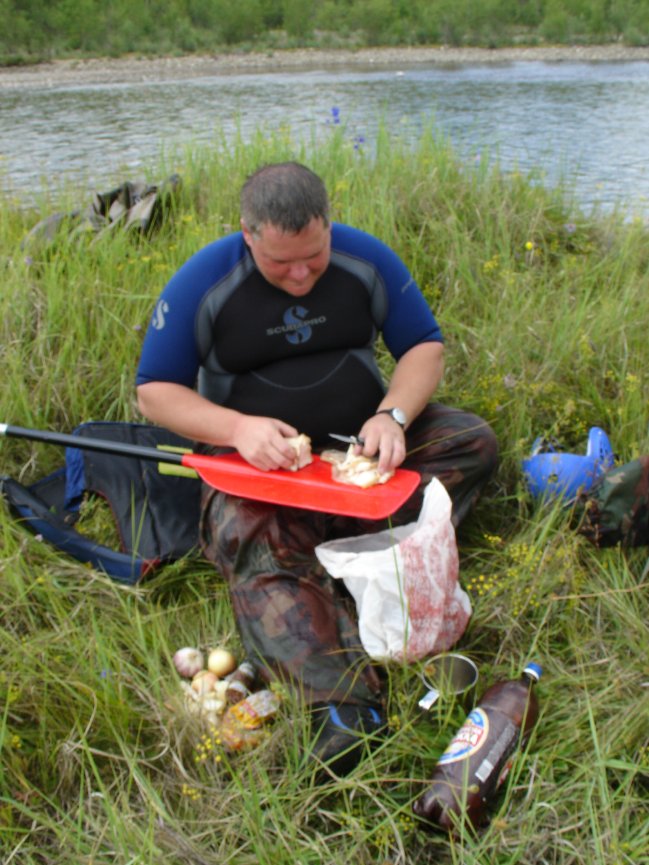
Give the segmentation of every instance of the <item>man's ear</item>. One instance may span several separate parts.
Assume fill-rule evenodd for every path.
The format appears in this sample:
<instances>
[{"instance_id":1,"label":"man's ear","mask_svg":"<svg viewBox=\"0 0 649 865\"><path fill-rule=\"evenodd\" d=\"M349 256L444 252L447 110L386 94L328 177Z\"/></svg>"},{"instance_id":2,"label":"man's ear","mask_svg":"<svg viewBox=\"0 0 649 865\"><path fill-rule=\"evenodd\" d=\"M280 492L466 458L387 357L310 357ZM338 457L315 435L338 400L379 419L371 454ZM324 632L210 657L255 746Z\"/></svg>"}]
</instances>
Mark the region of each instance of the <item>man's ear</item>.
<instances>
[{"instance_id":1,"label":"man's ear","mask_svg":"<svg viewBox=\"0 0 649 865\"><path fill-rule=\"evenodd\" d=\"M252 242L252 236L243 219L240 219L240 224L244 240L246 244L250 247Z\"/></svg>"}]
</instances>

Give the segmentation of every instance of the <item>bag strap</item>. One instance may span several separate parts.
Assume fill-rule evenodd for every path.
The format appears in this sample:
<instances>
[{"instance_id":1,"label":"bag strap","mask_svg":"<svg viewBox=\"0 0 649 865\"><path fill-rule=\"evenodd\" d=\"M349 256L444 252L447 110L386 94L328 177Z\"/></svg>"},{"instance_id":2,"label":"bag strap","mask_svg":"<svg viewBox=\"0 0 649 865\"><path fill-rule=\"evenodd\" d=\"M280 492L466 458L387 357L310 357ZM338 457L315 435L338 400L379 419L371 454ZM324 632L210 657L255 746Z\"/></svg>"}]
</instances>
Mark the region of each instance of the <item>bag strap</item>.
<instances>
[{"instance_id":1,"label":"bag strap","mask_svg":"<svg viewBox=\"0 0 649 865\"><path fill-rule=\"evenodd\" d=\"M120 582L132 585L136 584L143 576L158 565L157 560L146 560L139 556L120 552L94 542L89 538L79 533L62 517L53 512L49 506L34 493L14 479L5 476L0 478L0 493L6 501L10 509L19 519L21 524L59 549L81 562L102 571Z\"/></svg>"}]
</instances>

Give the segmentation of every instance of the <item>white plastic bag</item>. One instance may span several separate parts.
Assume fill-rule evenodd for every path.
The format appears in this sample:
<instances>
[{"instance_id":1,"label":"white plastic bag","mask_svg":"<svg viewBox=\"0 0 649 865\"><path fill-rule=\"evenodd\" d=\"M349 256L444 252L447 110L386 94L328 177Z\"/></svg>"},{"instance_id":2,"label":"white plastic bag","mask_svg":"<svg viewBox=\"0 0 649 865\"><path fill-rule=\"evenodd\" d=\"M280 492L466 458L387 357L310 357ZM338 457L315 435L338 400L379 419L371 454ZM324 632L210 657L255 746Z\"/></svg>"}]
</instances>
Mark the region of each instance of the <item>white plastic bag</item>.
<instances>
[{"instance_id":1,"label":"white plastic bag","mask_svg":"<svg viewBox=\"0 0 649 865\"><path fill-rule=\"evenodd\" d=\"M375 660L391 659L413 661L452 647L463 634L471 614L470 599L458 583L459 562L454 529L451 522L451 501L442 483L434 478L426 488L422 508L417 522L375 533L326 542L315 547L317 558L332 577L342 579L356 603L361 642L368 655Z\"/></svg>"}]
</instances>

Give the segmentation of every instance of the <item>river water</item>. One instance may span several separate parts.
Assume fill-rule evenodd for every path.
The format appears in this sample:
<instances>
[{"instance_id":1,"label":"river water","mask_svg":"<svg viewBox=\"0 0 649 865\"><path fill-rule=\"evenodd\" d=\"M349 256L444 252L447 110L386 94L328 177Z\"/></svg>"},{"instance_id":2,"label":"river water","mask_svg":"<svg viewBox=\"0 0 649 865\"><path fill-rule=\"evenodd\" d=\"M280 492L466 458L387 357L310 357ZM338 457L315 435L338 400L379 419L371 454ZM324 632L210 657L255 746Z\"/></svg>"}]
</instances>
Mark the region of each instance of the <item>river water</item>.
<instances>
[{"instance_id":1,"label":"river water","mask_svg":"<svg viewBox=\"0 0 649 865\"><path fill-rule=\"evenodd\" d=\"M649 62L606 63L538 62L379 70L248 73L169 81L49 87L11 88L0 90L0 181L6 192L29 201L51 181L74 180L84 189L101 191L125 179L142 179L144 170L155 168L160 152L187 144L203 143L240 130L245 139L257 129L290 128L295 136L324 135L338 121L357 146L370 148L380 122L396 134L413 139L430 123L450 140L464 159L497 158L505 170L539 171L545 184L567 183L583 210L620 208L649 222Z\"/></svg>"}]
</instances>

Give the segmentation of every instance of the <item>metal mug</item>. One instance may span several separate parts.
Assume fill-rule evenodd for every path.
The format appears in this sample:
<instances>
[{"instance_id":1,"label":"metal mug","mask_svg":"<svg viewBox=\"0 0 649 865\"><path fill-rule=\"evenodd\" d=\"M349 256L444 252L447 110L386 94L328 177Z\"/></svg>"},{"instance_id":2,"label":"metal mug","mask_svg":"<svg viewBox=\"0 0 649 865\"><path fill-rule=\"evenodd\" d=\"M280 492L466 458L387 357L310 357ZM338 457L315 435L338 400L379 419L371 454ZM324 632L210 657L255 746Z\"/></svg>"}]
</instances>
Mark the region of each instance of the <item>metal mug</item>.
<instances>
[{"instance_id":1,"label":"metal mug","mask_svg":"<svg viewBox=\"0 0 649 865\"><path fill-rule=\"evenodd\" d=\"M478 678L478 669L474 662L466 656L455 653L442 653L428 660L420 672L420 676L428 691L421 699L418 704L422 709L429 711L438 700L447 701L449 697L451 702L458 701L464 709L469 710L473 706Z\"/></svg>"}]
</instances>

